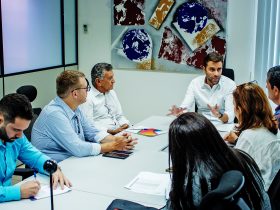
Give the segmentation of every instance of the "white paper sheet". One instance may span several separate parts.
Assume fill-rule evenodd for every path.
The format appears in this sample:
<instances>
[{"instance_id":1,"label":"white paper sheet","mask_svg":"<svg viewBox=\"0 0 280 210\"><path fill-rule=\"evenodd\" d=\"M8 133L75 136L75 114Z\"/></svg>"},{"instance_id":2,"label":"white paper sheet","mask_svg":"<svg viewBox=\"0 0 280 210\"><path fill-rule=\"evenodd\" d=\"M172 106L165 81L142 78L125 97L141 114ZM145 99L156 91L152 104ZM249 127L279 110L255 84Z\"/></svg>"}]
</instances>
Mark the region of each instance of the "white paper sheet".
<instances>
[{"instance_id":1,"label":"white paper sheet","mask_svg":"<svg viewBox=\"0 0 280 210\"><path fill-rule=\"evenodd\" d=\"M50 186L48 185L42 185L41 188L38 193L34 198L34 200L42 199L43 198L50 197ZM53 190L53 194L54 196L56 195L65 193L71 191L71 189L66 186L65 185L63 190L62 191L60 184L59 186L58 184L57 189Z\"/></svg>"},{"instance_id":2,"label":"white paper sheet","mask_svg":"<svg viewBox=\"0 0 280 210\"><path fill-rule=\"evenodd\" d=\"M170 180L170 175L168 174L164 174L148 172L141 172L131 181L124 187L134 192L148 194L165 196L166 190L168 187Z\"/></svg>"}]
</instances>

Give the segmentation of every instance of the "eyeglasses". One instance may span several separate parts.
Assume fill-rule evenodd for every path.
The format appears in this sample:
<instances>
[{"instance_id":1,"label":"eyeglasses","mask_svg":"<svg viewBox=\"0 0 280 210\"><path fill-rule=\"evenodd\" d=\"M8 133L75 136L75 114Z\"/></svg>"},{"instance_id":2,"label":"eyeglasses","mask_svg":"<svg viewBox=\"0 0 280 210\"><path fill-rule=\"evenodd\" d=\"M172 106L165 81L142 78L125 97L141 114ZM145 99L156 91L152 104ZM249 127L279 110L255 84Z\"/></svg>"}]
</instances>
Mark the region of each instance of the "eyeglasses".
<instances>
[{"instance_id":1,"label":"eyeglasses","mask_svg":"<svg viewBox=\"0 0 280 210\"><path fill-rule=\"evenodd\" d=\"M88 93L91 89L91 86L90 85L86 85L88 86L84 88L77 88L72 90L71 92L75 91L76 90L85 89Z\"/></svg>"},{"instance_id":2,"label":"eyeglasses","mask_svg":"<svg viewBox=\"0 0 280 210\"><path fill-rule=\"evenodd\" d=\"M89 82L86 77L85 79L87 83L87 87L83 88L77 88L72 90L71 92L76 91L74 90L85 89L88 93L91 89L91 85L90 87Z\"/></svg>"}]
</instances>

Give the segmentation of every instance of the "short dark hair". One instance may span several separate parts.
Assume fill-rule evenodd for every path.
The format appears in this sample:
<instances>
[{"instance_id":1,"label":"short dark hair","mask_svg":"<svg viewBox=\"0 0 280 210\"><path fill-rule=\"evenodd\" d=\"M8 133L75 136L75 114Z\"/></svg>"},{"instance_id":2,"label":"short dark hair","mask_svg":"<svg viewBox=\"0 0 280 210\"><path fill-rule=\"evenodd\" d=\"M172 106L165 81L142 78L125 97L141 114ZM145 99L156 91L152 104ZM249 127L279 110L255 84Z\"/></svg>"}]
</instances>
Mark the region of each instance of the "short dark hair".
<instances>
[{"instance_id":1,"label":"short dark hair","mask_svg":"<svg viewBox=\"0 0 280 210\"><path fill-rule=\"evenodd\" d=\"M209 61L216 62L214 63L221 62L223 63L223 56L216 52L212 52L208 54L207 55L204 60L204 64L203 62L204 67L206 67Z\"/></svg>"},{"instance_id":2,"label":"short dark hair","mask_svg":"<svg viewBox=\"0 0 280 210\"><path fill-rule=\"evenodd\" d=\"M28 98L24 95L16 93L12 93L12 94L5 95L0 101L0 112L4 117L5 122L11 123L15 123L14 122L17 117L28 120L32 120L33 116L33 112L31 104Z\"/></svg>"},{"instance_id":3,"label":"short dark hair","mask_svg":"<svg viewBox=\"0 0 280 210\"><path fill-rule=\"evenodd\" d=\"M98 79L103 79L104 75L104 71L111 71L113 68L111 64L107 63L98 63L94 65L91 71L91 81L93 86L95 86L95 81L98 77Z\"/></svg>"},{"instance_id":4,"label":"short dark hair","mask_svg":"<svg viewBox=\"0 0 280 210\"><path fill-rule=\"evenodd\" d=\"M275 85L280 91L280 65L276 66L275 66L269 69L269 71L267 73L267 79L271 86L272 89Z\"/></svg>"},{"instance_id":5,"label":"short dark hair","mask_svg":"<svg viewBox=\"0 0 280 210\"><path fill-rule=\"evenodd\" d=\"M56 82L56 91L58 96L62 98L66 97L70 89L80 88L79 86L78 88L79 82L79 78L85 78L85 76L82 72L74 70L68 70L64 71L57 77Z\"/></svg>"}]
</instances>

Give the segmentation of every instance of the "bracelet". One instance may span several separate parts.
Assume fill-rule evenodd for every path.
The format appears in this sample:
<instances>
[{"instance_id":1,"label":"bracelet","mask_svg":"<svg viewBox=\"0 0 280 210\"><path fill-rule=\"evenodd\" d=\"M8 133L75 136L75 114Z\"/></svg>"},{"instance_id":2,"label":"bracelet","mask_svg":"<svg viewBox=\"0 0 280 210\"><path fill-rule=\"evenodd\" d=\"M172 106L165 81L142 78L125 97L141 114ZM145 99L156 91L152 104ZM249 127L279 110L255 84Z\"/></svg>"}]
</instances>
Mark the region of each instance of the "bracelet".
<instances>
[{"instance_id":1,"label":"bracelet","mask_svg":"<svg viewBox=\"0 0 280 210\"><path fill-rule=\"evenodd\" d=\"M221 115L217 118L221 119L224 115L224 114L219 112L220 114Z\"/></svg>"}]
</instances>

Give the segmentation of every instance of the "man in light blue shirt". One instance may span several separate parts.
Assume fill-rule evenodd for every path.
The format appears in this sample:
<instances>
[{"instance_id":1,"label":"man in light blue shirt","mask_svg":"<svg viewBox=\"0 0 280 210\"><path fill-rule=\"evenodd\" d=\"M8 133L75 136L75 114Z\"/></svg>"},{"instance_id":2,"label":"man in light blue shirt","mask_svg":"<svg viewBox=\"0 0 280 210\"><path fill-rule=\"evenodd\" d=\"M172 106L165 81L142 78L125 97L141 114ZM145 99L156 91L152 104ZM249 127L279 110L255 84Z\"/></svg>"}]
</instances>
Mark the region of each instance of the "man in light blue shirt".
<instances>
[{"instance_id":1,"label":"man in light blue shirt","mask_svg":"<svg viewBox=\"0 0 280 210\"><path fill-rule=\"evenodd\" d=\"M81 157L86 156L97 155L101 153L110 152L114 150L125 150L132 149L137 142L127 134L123 134L122 136L113 136L104 131L96 129L93 125L88 122L80 110L78 106L86 101L87 93L90 89L90 87L83 73L78 71L64 71L58 76L56 81L57 93L58 96L47 105L42 111L34 124L32 131L32 144L44 153L59 162L71 156Z\"/></svg>"},{"instance_id":2,"label":"man in light blue shirt","mask_svg":"<svg viewBox=\"0 0 280 210\"><path fill-rule=\"evenodd\" d=\"M40 188L40 184L37 180L24 182L22 185L16 185L12 186L11 179L16 167L16 160L18 159L24 163L42 173L46 173L43 167L44 163L50 158L34 148L23 134L23 131L28 127L33 116L31 104L26 97L20 94L10 94L3 97L0 101L0 202L15 200L19 200L22 198L28 198L37 194ZM58 180L63 187L65 183L69 188L72 184L66 179L59 168L53 175L54 188L56 188Z\"/></svg>"}]
</instances>

